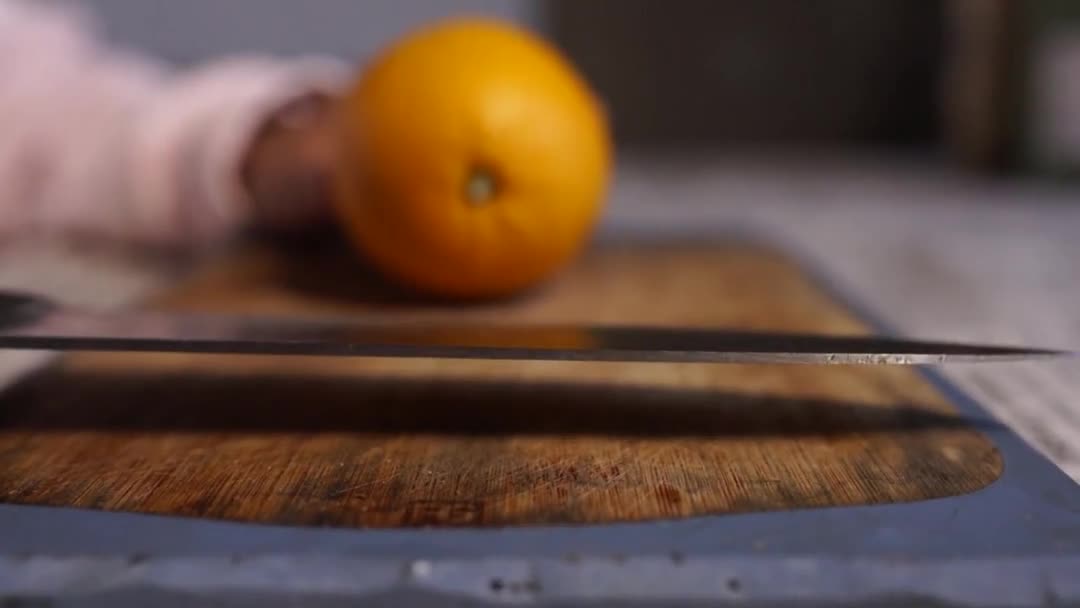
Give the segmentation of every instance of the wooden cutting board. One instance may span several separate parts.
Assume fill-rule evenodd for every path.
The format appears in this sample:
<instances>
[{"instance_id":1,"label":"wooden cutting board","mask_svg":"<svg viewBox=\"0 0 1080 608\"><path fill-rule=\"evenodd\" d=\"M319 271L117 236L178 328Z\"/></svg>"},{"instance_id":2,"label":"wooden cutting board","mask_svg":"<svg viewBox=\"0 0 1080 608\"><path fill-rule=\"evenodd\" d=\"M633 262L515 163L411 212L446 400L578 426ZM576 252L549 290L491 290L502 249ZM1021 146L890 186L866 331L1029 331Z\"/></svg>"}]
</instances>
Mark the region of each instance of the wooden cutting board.
<instances>
[{"instance_id":1,"label":"wooden cutting board","mask_svg":"<svg viewBox=\"0 0 1080 608\"><path fill-rule=\"evenodd\" d=\"M5 394L0 405L0 501L289 524L374 527L524 525L546 523L601 523L754 511L923 500L980 490L1001 474L1002 461L994 446L912 368L418 360L123 354L71 355ZM252 247L219 262L152 304L160 308L264 314L353 314L367 318L454 318L718 326L834 333L865 332L867 327L811 280L795 262L773 251L743 244L622 243L599 246L553 284L516 300L462 308L413 301L381 283L334 247L301 254Z\"/></svg>"}]
</instances>

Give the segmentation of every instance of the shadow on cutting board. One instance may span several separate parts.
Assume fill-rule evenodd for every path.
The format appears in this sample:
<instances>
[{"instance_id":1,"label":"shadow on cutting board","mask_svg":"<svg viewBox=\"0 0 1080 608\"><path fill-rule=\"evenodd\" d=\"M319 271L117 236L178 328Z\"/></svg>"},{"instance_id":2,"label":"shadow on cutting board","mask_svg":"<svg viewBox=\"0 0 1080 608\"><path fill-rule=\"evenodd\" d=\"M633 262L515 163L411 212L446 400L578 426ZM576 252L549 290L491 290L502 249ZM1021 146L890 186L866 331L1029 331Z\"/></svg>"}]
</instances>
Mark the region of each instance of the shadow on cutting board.
<instances>
[{"instance_id":1,"label":"shadow on cutting board","mask_svg":"<svg viewBox=\"0 0 1080 608\"><path fill-rule=\"evenodd\" d=\"M917 404L867 404L702 390L546 381L324 377L282 374L224 375L188 372L148 375L65 370L44 375L6 395L0 404L0 501L297 525L364 527L466 526L615 522L721 513L920 500L975 491L997 479L1003 464L995 448L962 416Z\"/></svg>"},{"instance_id":2,"label":"shadow on cutting board","mask_svg":"<svg viewBox=\"0 0 1080 608\"><path fill-rule=\"evenodd\" d=\"M887 407L851 402L659 387L483 379L349 378L279 374L255 375L221 375L185 372L156 375L117 373L64 372L61 377L51 376L46 386L31 383L3 399L0 430L89 430L287 432L416 433L479 435L602 435L653 437L828 436L875 433L900 433L976 426L970 419L913 404L892 404Z\"/></svg>"}]
</instances>

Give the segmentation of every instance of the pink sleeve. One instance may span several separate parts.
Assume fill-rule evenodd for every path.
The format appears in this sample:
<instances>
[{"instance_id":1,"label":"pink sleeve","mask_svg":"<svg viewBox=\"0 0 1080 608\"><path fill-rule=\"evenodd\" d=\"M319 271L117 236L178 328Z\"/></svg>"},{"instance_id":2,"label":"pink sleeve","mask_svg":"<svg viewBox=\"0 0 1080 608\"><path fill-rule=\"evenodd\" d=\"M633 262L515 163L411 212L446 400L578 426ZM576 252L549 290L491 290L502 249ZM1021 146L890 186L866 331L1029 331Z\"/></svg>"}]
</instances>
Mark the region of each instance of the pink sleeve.
<instances>
[{"instance_id":1,"label":"pink sleeve","mask_svg":"<svg viewBox=\"0 0 1080 608\"><path fill-rule=\"evenodd\" d=\"M256 57L231 59L183 73L172 73L162 65L106 47L94 35L91 21L76 13L50 8L44 3L25 4L9 0L0 0L0 134L0 237L85 235L156 244L191 245L220 239L250 219L250 207L239 187L239 162L255 130L269 113L294 96L317 90L332 92L342 85L347 68L333 59L314 57L285 62Z\"/></svg>"}]
</instances>

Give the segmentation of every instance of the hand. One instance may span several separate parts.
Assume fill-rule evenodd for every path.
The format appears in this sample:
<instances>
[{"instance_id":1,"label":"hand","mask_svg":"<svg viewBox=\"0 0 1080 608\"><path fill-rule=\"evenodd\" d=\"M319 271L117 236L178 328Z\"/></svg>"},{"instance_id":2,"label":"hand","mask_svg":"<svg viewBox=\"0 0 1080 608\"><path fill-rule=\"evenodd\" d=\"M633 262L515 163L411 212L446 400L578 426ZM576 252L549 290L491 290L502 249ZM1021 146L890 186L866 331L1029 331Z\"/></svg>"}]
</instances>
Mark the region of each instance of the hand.
<instances>
[{"instance_id":1,"label":"hand","mask_svg":"<svg viewBox=\"0 0 1080 608\"><path fill-rule=\"evenodd\" d=\"M293 101L275 113L255 136L242 168L242 179L254 206L254 220L256 227L280 234L295 234L326 226L332 218L331 211L332 182L338 155L336 120L336 100L322 94L314 94Z\"/></svg>"}]
</instances>

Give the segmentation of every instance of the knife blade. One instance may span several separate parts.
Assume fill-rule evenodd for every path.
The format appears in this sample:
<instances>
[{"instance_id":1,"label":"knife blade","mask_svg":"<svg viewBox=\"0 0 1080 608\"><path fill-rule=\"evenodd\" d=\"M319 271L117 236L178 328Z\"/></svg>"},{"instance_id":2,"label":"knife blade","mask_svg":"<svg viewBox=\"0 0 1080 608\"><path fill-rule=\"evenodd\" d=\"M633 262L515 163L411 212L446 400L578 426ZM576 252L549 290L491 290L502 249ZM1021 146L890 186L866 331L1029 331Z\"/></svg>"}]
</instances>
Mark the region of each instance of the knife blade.
<instances>
[{"instance_id":1,"label":"knife blade","mask_svg":"<svg viewBox=\"0 0 1080 608\"><path fill-rule=\"evenodd\" d=\"M357 322L155 312L98 313L58 305L40 296L0 291L0 349L71 351L112 351L280 355L606 361L884 365L922 365L1008 361L1077 356L1075 352L1051 349L912 340L874 336L731 331L725 329L562 324L556 325L489 323Z\"/></svg>"}]
</instances>

